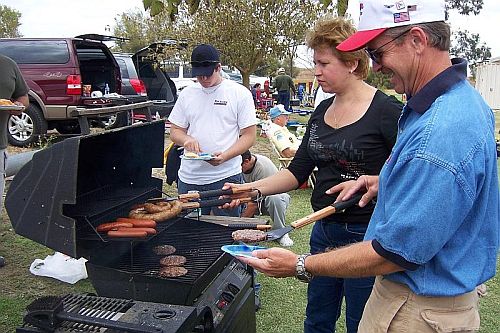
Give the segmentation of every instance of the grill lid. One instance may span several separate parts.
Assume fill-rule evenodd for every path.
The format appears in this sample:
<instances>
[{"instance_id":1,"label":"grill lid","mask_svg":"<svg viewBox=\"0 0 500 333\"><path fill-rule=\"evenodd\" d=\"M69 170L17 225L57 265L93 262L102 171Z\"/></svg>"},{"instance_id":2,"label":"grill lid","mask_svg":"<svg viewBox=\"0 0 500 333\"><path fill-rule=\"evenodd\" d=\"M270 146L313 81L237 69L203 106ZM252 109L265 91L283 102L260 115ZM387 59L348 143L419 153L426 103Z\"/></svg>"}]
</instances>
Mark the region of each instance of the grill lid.
<instances>
[{"instance_id":1,"label":"grill lid","mask_svg":"<svg viewBox=\"0 0 500 333\"><path fill-rule=\"evenodd\" d=\"M78 230L87 229L101 219L115 218L120 207L129 207L131 200L137 200L158 194L162 186L162 180L151 176L151 168L161 168L163 164L164 121L151 122L84 136L70 138L35 153L32 159L15 176L6 195L5 205L13 227L16 233L58 251L77 258L86 255L96 244L89 242L77 243ZM103 198L113 204L98 204Z\"/></svg>"}]
</instances>

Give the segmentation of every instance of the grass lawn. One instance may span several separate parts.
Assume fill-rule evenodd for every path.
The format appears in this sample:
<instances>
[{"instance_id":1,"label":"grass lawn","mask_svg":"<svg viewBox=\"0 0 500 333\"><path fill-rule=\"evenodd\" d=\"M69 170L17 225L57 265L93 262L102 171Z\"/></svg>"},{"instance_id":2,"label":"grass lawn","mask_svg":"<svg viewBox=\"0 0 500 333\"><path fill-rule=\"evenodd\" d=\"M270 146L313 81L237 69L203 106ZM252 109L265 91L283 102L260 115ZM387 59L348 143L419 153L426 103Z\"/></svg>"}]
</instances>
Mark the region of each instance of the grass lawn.
<instances>
[{"instance_id":1,"label":"grass lawn","mask_svg":"<svg viewBox=\"0 0 500 333\"><path fill-rule=\"evenodd\" d=\"M25 307L35 298L46 295L58 295L73 292L93 292L89 281L81 281L74 285L67 284L48 278L32 276L29 272L29 267L34 258L43 258L54 251L15 234L12 229L4 209L0 223L0 254L7 259L7 265L0 269L0 333L7 332L14 332L16 327L21 324ZM262 285L261 297L262 309L257 312L257 333L288 333L303 332L303 324L306 301L306 285L293 278L281 279L268 278L259 273L258 280ZM481 313L481 333L499 333L500 321L500 279L498 274L487 283L488 295L480 300ZM310 189L291 191L292 201L291 206L287 213L287 220L292 221L311 213L309 199L311 193ZM291 249L297 253L303 253L308 252L308 241L312 226L308 226L290 233L295 243ZM254 150L272 158L272 154L269 144L260 137ZM337 332L345 332L342 315ZM500 116L497 112L496 118L500 121ZM307 119L297 119L304 123ZM273 243L267 246L277 245Z\"/></svg>"}]
</instances>

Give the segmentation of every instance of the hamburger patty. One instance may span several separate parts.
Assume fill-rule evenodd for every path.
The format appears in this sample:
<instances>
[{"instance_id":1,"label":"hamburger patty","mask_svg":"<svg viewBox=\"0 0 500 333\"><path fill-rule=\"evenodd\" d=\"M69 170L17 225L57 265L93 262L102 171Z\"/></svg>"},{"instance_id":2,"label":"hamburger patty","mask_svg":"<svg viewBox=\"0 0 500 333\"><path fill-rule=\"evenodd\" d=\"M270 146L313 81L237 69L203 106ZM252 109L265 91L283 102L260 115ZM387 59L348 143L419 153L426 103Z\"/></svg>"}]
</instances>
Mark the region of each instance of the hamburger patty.
<instances>
[{"instance_id":1,"label":"hamburger patty","mask_svg":"<svg viewBox=\"0 0 500 333\"><path fill-rule=\"evenodd\" d=\"M165 266L181 266L185 264L186 262L186 257L178 255L169 255L171 256L166 256L160 259L160 265Z\"/></svg>"},{"instance_id":2,"label":"hamburger patty","mask_svg":"<svg viewBox=\"0 0 500 333\"><path fill-rule=\"evenodd\" d=\"M186 275L188 271L187 269L181 266L164 266L160 268L159 272L159 276L169 278L174 277L178 277Z\"/></svg>"},{"instance_id":3,"label":"hamburger patty","mask_svg":"<svg viewBox=\"0 0 500 333\"><path fill-rule=\"evenodd\" d=\"M260 230L248 229L243 229L241 230L237 230L232 233L232 236L233 240L238 241L252 243L263 241L267 240L267 234L264 232Z\"/></svg>"},{"instance_id":4,"label":"hamburger patty","mask_svg":"<svg viewBox=\"0 0 500 333\"><path fill-rule=\"evenodd\" d=\"M176 252L176 248L174 246L170 245L160 245L153 247L153 252L157 255L167 256L172 254Z\"/></svg>"}]
</instances>

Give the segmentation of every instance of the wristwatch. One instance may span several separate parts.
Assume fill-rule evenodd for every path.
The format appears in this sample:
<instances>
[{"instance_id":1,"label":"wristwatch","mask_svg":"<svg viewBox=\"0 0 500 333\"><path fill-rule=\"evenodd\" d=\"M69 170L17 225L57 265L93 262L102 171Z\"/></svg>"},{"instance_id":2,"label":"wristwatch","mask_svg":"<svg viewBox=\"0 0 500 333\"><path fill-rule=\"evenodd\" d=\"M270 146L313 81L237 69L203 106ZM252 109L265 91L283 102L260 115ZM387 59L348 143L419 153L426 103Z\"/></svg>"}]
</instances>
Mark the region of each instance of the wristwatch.
<instances>
[{"instance_id":1,"label":"wristwatch","mask_svg":"<svg viewBox=\"0 0 500 333\"><path fill-rule=\"evenodd\" d=\"M312 254L308 253L306 254L299 255L296 265L296 278L301 281L306 283L310 282L313 277L311 273L306 270L305 265L305 259Z\"/></svg>"}]
</instances>

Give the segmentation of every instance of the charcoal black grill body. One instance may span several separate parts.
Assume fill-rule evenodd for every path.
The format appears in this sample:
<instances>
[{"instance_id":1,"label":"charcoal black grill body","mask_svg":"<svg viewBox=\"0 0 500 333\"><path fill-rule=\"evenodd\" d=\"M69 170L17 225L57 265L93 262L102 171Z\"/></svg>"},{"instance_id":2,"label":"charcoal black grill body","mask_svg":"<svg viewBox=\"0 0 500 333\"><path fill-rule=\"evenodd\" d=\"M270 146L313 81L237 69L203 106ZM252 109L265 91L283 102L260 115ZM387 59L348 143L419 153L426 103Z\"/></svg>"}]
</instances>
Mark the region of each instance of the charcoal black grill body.
<instances>
[{"instance_id":1,"label":"charcoal black grill body","mask_svg":"<svg viewBox=\"0 0 500 333\"><path fill-rule=\"evenodd\" d=\"M152 168L162 168L163 161L164 123L160 121L126 127L92 135L70 138L36 153L31 161L25 165L15 177L9 188L6 198L6 208L15 232L48 247L76 258L86 257L89 278L99 296L185 306L191 306L197 308L198 332L232 332L251 333L255 332L254 296L251 271L222 251L220 246L232 243L231 230L222 226L180 217L158 224L158 234L140 240L128 239L111 239L95 230L98 225L127 215L133 205L162 195L162 180L151 176ZM152 247L164 244L176 246L178 254L186 257L188 273L180 278L162 278L158 276L160 256L154 255Z\"/></svg>"}]
</instances>

